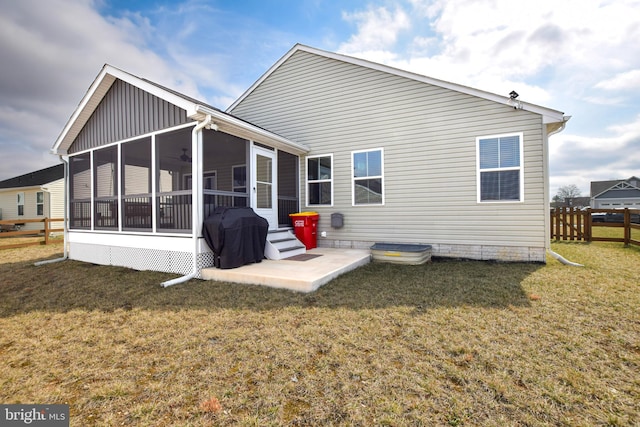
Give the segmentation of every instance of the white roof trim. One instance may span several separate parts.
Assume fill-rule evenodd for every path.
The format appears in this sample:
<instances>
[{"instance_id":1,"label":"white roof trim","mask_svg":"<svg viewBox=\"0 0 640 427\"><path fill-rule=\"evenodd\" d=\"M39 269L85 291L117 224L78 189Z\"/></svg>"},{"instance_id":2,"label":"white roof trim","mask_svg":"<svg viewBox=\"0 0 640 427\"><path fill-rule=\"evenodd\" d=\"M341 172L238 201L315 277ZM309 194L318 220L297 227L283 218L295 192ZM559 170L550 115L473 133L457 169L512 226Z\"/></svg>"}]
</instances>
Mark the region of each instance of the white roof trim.
<instances>
[{"instance_id":1,"label":"white roof trim","mask_svg":"<svg viewBox=\"0 0 640 427\"><path fill-rule=\"evenodd\" d=\"M239 104L278 68L296 52L301 51L352 64L388 73L437 86L511 106L509 97L458 84L445 81L388 66L370 61L341 54L322 50L300 44L297 44L291 49L270 68L225 111L231 111ZM539 114L543 116L543 123L560 123L566 121L562 112L533 104L522 102L518 102L523 110Z\"/></svg>"},{"instance_id":2,"label":"white roof trim","mask_svg":"<svg viewBox=\"0 0 640 427\"><path fill-rule=\"evenodd\" d=\"M640 192L640 187L635 186L629 183L628 181L635 179L633 178L638 179L634 176L631 177L627 179L621 180L615 184L599 193L591 198L591 199L595 199L608 192L612 190L619 189L626 189L639 190Z\"/></svg>"},{"instance_id":3,"label":"white roof trim","mask_svg":"<svg viewBox=\"0 0 640 427\"><path fill-rule=\"evenodd\" d=\"M105 64L100 72L89 88L52 147L51 152L58 155L66 155L69 148L113 84L117 78L185 110L187 117L194 120L202 120L209 114L217 119L221 130L250 139L256 138L263 143L272 143L276 147L299 154L308 152L309 148L246 122L233 117L228 114L197 103L192 100L158 86L110 65Z\"/></svg>"},{"instance_id":4,"label":"white roof trim","mask_svg":"<svg viewBox=\"0 0 640 427\"><path fill-rule=\"evenodd\" d=\"M201 105L196 105L196 113L193 117L196 119L201 120L209 114L212 118L214 123L218 126L218 130L268 145L297 155L304 154L310 151L309 147L295 142L247 122L232 116L227 113L212 109L209 107Z\"/></svg>"}]
</instances>

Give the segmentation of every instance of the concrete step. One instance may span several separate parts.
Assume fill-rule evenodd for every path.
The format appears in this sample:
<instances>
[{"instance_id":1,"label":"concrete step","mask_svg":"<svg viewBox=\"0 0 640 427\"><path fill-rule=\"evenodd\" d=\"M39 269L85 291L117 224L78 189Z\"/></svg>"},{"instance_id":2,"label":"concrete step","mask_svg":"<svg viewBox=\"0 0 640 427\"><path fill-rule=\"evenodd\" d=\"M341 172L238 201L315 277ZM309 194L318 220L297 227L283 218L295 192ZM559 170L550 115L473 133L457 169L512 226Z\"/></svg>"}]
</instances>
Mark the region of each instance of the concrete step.
<instances>
[{"instance_id":1,"label":"concrete step","mask_svg":"<svg viewBox=\"0 0 640 427\"><path fill-rule=\"evenodd\" d=\"M270 230L267 236L267 240L265 248L265 256L267 259L278 260L305 253L306 251L304 244L297 239L290 229L279 229L277 230Z\"/></svg>"}]
</instances>

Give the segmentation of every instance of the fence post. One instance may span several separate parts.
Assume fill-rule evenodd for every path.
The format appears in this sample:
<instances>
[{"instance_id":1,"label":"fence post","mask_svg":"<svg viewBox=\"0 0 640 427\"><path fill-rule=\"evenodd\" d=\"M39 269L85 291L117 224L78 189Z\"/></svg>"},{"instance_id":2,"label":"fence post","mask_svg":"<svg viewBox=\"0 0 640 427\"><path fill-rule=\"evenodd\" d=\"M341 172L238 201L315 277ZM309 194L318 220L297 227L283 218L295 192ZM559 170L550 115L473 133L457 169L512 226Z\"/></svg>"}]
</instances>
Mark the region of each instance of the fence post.
<instances>
[{"instance_id":1,"label":"fence post","mask_svg":"<svg viewBox=\"0 0 640 427\"><path fill-rule=\"evenodd\" d=\"M49 220L48 218L44 218L43 220L44 224L44 244L47 245L48 245L49 241Z\"/></svg>"},{"instance_id":2,"label":"fence post","mask_svg":"<svg viewBox=\"0 0 640 427\"><path fill-rule=\"evenodd\" d=\"M593 208L589 207L586 212L585 223L585 241L590 242L592 241L592 209Z\"/></svg>"},{"instance_id":3,"label":"fence post","mask_svg":"<svg viewBox=\"0 0 640 427\"><path fill-rule=\"evenodd\" d=\"M628 208L624 208L624 243L625 247L629 246L631 238L631 217L630 212Z\"/></svg>"}]
</instances>

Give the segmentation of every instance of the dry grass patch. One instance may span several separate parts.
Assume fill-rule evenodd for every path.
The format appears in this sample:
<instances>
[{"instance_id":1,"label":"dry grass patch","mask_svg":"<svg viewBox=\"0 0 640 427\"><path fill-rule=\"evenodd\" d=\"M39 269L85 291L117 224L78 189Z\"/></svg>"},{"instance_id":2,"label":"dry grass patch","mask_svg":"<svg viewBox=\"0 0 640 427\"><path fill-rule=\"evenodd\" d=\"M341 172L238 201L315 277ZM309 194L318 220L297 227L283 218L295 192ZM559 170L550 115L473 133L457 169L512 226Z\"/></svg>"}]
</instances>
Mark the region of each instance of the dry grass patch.
<instances>
[{"instance_id":1,"label":"dry grass patch","mask_svg":"<svg viewBox=\"0 0 640 427\"><path fill-rule=\"evenodd\" d=\"M640 250L616 244L554 244L554 249L585 268L571 268L552 260L544 265L473 262L436 262L418 267L374 263L340 277L314 293L307 295L265 288L195 280L163 290L157 284L173 276L69 261L34 268L35 259L59 256L52 246L3 251L0 263L0 402L70 403L72 425L454 425L633 425L640 416L640 328L638 272Z\"/></svg>"}]
</instances>

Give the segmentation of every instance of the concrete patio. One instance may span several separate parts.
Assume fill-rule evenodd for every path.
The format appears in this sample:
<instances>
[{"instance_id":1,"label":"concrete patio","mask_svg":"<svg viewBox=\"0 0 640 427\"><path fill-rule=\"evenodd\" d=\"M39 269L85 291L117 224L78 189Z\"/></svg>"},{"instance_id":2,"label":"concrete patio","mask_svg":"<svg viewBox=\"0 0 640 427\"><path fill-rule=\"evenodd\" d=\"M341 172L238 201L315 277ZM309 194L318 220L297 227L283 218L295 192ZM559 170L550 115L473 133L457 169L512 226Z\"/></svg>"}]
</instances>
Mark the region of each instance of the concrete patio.
<instances>
[{"instance_id":1,"label":"concrete patio","mask_svg":"<svg viewBox=\"0 0 640 427\"><path fill-rule=\"evenodd\" d=\"M246 265L238 268L230 269L207 268L202 270L202 279L211 280L267 286L277 288L282 288L302 292L312 292L340 275L366 264L372 259L370 250L326 248L316 248L309 250L304 254L289 259L277 260L264 260L259 263Z\"/></svg>"}]
</instances>

